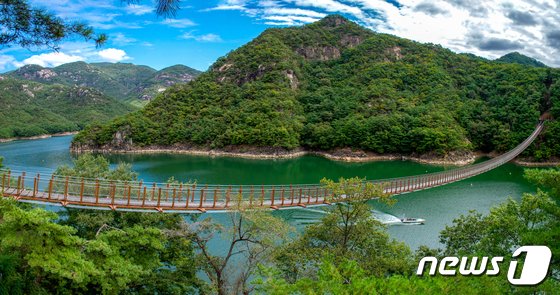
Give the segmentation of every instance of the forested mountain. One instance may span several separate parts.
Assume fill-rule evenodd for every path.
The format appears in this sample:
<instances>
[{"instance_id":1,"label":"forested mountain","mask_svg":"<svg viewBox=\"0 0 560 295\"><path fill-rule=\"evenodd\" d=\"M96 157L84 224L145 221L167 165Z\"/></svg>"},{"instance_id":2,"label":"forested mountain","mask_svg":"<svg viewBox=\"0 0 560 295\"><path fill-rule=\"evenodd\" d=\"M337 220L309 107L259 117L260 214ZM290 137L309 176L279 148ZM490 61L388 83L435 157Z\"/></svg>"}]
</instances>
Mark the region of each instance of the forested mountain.
<instances>
[{"instance_id":1,"label":"forested mountain","mask_svg":"<svg viewBox=\"0 0 560 295\"><path fill-rule=\"evenodd\" d=\"M522 65L537 67L545 68L548 66L543 63L533 58L524 55L517 52L514 52L507 54L495 60L498 62L509 63L514 63Z\"/></svg>"},{"instance_id":2,"label":"forested mountain","mask_svg":"<svg viewBox=\"0 0 560 295\"><path fill-rule=\"evenodd\" d=\"M115 117L131 112L133 107L109 97L95 89L81 86L66 86L58 84L51 85L5 77L0 77L0 138L24 137L80 130L86 125L96 122L105 122Z\"/></svg>"},{"instance_id":3,"label":"forested mountain","mask_svg":"<svg viewBox=\"0 0 560 295\"><path fill-rule=\"evenodd\" d=\"M119 100L129 101L140 100L146 101L151 99L171 85L181 82L185 83L191 81L201 73L197 70L181 65L174 66L158 71L148 66L136 65L128 63L96 63L74 62L51 68L46 68L36 65L28 65L7 74L12 77L50 84L60 84L68 86L85 86L95 88L107 95Z\"/></svg>"},{"instance_id":4,"label":"forested mountain","mask_svg":"<svg viewBox=\"0 0 560 295\"><path fill-rule=\"evenodd\" d=\"M174 146L178 148L209 148L262 147L290 150L296 148L327 150L348 147L377 153L434 154L441 156L478 150L502 152L515 146L531 133L541 113L551 108L557 118L560 114L560 73L557 69L531 67L485 60L471 55L457 54L438 45L420 43L390 35L373 32L338 16L330 16L307 26L267 30L251 42L221 58L206 72L191 83L174 87L164 92L140 111L114 120L110 124L90 126L75 138L74 149L130 149L154 146ZM542 160L560 154L560 125L552 121L536 149L528 151Z\"/></svg>"}]
</instances>

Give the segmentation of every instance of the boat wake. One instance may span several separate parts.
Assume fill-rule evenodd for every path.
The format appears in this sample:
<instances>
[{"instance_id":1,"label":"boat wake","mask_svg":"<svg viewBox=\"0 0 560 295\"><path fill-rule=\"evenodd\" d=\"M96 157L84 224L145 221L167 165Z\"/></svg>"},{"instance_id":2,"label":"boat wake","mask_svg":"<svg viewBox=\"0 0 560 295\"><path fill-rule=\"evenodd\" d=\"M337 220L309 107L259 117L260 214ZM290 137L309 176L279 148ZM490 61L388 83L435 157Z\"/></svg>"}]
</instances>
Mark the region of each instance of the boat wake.
<instances>
[{"instance_id":1,"label":"boat wake","mask_svg":"<svg viewBox=\"0 0 560 295\"><path fill-rule=\"evenodd\" d=\"M326 211L319 209L308 208L304 209L293 210L288 219L295 223L297 225L302 225L318 223L327 213ZM372 216L377 220L382 223L386 225L417 225L424 224L425 220L420 218L400 218L391 214L384 212L375 210L371 210Z\"/></svg>"}]
</instances>

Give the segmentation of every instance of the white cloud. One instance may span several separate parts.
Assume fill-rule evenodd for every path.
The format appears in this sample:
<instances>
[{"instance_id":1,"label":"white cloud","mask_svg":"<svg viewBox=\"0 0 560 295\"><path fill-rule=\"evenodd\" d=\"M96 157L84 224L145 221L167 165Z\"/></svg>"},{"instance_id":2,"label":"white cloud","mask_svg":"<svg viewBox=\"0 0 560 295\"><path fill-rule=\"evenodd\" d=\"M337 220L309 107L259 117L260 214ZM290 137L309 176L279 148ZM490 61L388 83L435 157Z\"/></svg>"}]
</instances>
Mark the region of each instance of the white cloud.
<instances>
[{"instance_id":1,"label":"white cloud","mask_svg":"<svg viewBox=\"0 0 560 295\"><path fill-rule=\"evenodd\" d=\"M273 21L273 22L269 22L267 23L272 23L274 22L288 25L295 25L309 23L319 20L319 18L316 18L305 16L283 15L274 15L270 16L265 16L262 18L269 21Z\"/></svg>"},{"instance_id":2,"label":"white cloud","mask_svg":"<svg viewBox=\"0 0 560 295\"><path fill-rule=\"evenodd\" d=\"M248 3L248 1L246 0L223 0L217 6L212 8L206 9L207 11L216 10L245 10Z\"/></svg>"},{"instance_id":3,"label":"white cloud","mask_svg":"<svg viewBox=\"0 0 560 295\"><path fill-rule=\"evenodd\" d=\"M316 18L322 18L328 15L326 13L322 13L312 10L296 8L290 8L272 7L268 7L270 8L265 8L263 12L264 12L265 15L285 15L304 16Z\"/></svg>"},{"instance_id":4,"label":"white cloud","mask_svg":"<svg viewBox=\"0 0 560 295\"><path fill-rule=\"evenodd\" d=\"M241 11L245 14L249 16L254 17L259 14L260 9L258 9L247 7L251 4L249 0L221 0L217 6L205 9L202 11L228 11L228 10L232 11L236 10ZM270 0L262 1L262 0L257 4L260 6L270 6L266 3L273 3L272 6L275 6L274 1Z\"/></svg>"},{"instance_id":5,"label":"white cloud","mask_svg":"<svg viewBox=\"0 0 560 295\"><path fill-rule=\"evenodd\" d=\"M133 4L127 5L123 3L128 1L102 0L59 0L55 1L51 0L29 0L34 7L42 8L55 14L65 20L83 22L98 30L108 30L118 28L137 29L142 27L140 23L132 22L126 22L118 19L124 15L129 14L140 16L154 10L150 6Z\"/></svg>"},{"instance_id":6,"label":"white cloud","mask_svg":"<svg viewBox=\"0 0 560 295\"><path fill-rule=\"evenodd\" d=\"M289 1L299 6L315 7L323 9L331 13L344 13L353 15L360 18L365 15L362 9L358 7L350 5L345 4L337 1L331 0L293 0ZM381 1L367 1L370 2L383 2Z\"/></svg>"},{"instance_id":7,"label":"white cloud","mask_svg":"<svg viewBox=\"0 0 560 295\"><path fill-rule=\"evenodd\" d=\"M221 37L219 35L213 34L206 34L204 35L198 36L197 40L205 42L218 42L222 41Z\"/></svg>"},{"instance_id":8,"label":"white cloud","mask_svg":"<svg viewBox=\"0 0 560 295\"><path fill-rule=\"evenodd\" d=\"M125 60L131 59L126 53L124 50L112 48L108 48L100 51L97 53L101 60L109 62L119 62Z\"/></svg>"},{"instance_id":9,"label":"white cloud","mask_svg":"<svg viewBox=\"0 0 560 295\"><path fill-rule=\"evenodd\" d=\"M107 30L116 29L140 29L144 27L139 23L135 22L126 22L118 21L114 20L116 21L106 22L93 22L88 24L90 25L97 29Z\"/></svg>"},{"instance_id":10,"label":"white cloud","mask_svg":"<svg viewBox=\"0 0 560 295\"><path fill-rule=\"evenodd\" d=\"M199 35L195 35L191 32L187 32L180 36L180 38L185 39L193 39L200 42L219 42L223 41L221 37L218 35L210 33L208 34Z\"/></svg>"},{"instance_id":11,"label":"white cloud","mask_svg":"<svg viewBox=\"0 0 560 295\"><path fill-rule=\"evenodd\" d=\"M142 15L151 13L154 9L153 7L145 5L130 4L126 6L125 11L129 14L138 15Z\"/></svg>"},{"instance_id":12,"label":"white cloud","mask_svg":"<svg viewBox=\"0 0 560 295\"><path fill-rule=\"evenodd\" d=\"M119 32L112 35L111 35L109 40L113 43L117 45L121 45L122 46L131 44L136 42L137 40L133 38L129 37L128 37L122 33Z\"/></svg>"},{"instance_id":13,"label":"white cloud","mask_svg":"<svg viewBox=\"0 0 560 295\"><path fill-rule=\"evenodd\" d=\"M79 61L83 61L86 59L82 56L78 55L71 55L61 52L51 52L49 53L44 53L32 56L26 59L21 62L14 62L13 64L18 67L30 64L34 64L39 65L45 67L55 67L67 63Z\"/></svg>"},{"instance_id":14,"label":"white cloud","mask_svg":"<svg viewBox=\"0 0 560 295\"><path fill-rule=\"evenodd\" d=\"M244 10L245 8L244 6L238 5L218 5L218 6L211 8L207 9L207 11L218 10Z\"/></svg>"},{"instance_id":15,"label":"white cloud","mask_svg":"<svg viewBox=\"0 0 560 295\"><path fill-rule=\"evenodd\" d=\"M473 0L401 0L388 2L384 0L221 0L217 6L206 10L238 10L249 16L261 21L268 25L279 25L283 26L300 25L316 21L328 14L342 14L359 23L376 31L395 35L422 42L436 43L458 52L467 52L490 58L495 58L512 51L516 50L538 59L552 66L560 66L560 61L556 58L560 53L560 2L556 0L499 0L493 1Z\"/></svg>"},{"instance_id":16,"label":"white cloud","mask_svg":"<svg viewBox=\"0 0 560 295\"><path fill-rule=\"evenodd\" d=\"M174 19L168 18L170 19L166 19L161 23L163 24L171 27L180 28L184 28L194 26L197 24L192 21L192 20L184 18L182 19Z\"/></svg>"},{"instance_id":17,"label":"white cloud","mask_svg":"<svg viewBox=\"0 0 560 295\"><path fill-rule=\"evenodd\" d=\"M7 55L0 55L0 71L3 70L4 70L10 66L15 62L15 58L13 56Z\"/></svg>"}]
</instances>

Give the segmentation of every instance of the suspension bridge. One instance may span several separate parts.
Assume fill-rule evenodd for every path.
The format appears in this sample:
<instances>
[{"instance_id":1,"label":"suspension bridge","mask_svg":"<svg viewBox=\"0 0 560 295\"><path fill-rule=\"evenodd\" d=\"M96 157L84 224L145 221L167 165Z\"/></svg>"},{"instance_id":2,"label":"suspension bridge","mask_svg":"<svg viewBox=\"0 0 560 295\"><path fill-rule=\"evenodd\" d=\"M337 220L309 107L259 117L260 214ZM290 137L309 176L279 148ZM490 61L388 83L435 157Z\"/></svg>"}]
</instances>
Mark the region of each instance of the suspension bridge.
<instances>
[{"instance_id":1,"label":"suspension bridge","mask_svg":"<svg viewBox=\"0 0 560 295\"><path fill-rule=\"evenodd\" d=\"M19 201L69 207L109 210L186 213L191 212L223 211L235 210L235 206L241 202L253 207L279 209L316 206L345 201L346 196L337 196L320 184L294 185L211 185L162 183L126 182L58 176L53 174L46 177L39 174L32 174L20 171L0 170L2 180L0 193L4 197L10 197ZM466 179L494 169L512 160L524 151L537 137L543 129L545 121L541 120L530 136L513 149L499 156L477 164L441 172L389 179L371 180L369 182L380 185L385 193L395 195L432 188Z\"/></svg>"}]
</instances>

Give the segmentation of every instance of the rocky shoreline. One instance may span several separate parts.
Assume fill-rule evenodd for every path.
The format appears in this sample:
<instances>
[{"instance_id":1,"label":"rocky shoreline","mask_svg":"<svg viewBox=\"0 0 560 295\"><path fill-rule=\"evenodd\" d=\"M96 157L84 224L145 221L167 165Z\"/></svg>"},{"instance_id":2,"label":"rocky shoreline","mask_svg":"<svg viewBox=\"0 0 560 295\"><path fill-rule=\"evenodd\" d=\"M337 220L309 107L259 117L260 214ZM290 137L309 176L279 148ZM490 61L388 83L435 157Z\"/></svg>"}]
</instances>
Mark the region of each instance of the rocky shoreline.
<instances>
[{"instance_id":1,"label":"rocky shoreline","mask_svg":"<svg viewBox=\"0 0 560 295\"><path fill-rule=\"evenodd\" d=\"M0 143L4 143L9 142L20 140L29 140L44 139L54 137L66 136L70 135L74 135L78 133L78 131L75 131L71 132L66 132L51 134L46 134L28 137L24 137L4 138L0 138Z\"/></svg>"},{"instance_id":2,"label":"rocky shoreline","mask_svg":"<svg viewBox=\"0 0 560 295\"><path fill-rule=\"evenodd\" d=\"M233 157L253 159L287 159L300 157L306 155L314 155L321 156L334 161L351 162L366 162L388 160L408 160L420 163L436 165L449 165L460 166L473 163L476 159L482 155L471 153L465 153L452 155L445 157L440 157L433 155L410 155L388 154L379 154L346 148L329 151L317 151L301 149L289 150L278 148L260 148L244 146L240 147L230 147L222 149L206 149L198 147L188 146L160 147L156 146L152 147L140 148L128 147L124 149L112 148L105 147L101 148L78 147L72 146L71 151L75 153L83 153L87 152L102 153L131 154L163 154L167 153L217 157Z\"/></svg>"},{"instance_id":3,"label":"rocky shoreline","mask_svg":"<svg viewBox=\"0 0 560 295\"><path fill-rule=\"evenodd\" d=\"M560 160L558 159L546 162L532 162L527 159L526 159L520 158L522 159L515 159L513 162L518 165L528 167L560 167Z\"/></svg>"},{"instance_id":4,"label":"rocky shoreline","mask_svg":"<svg viewBox=\"0 0 560 295\"><path fill-rule=\"evenodd\" d=\"M481 157L494 157L498 155L494 153L479 153L468 152L452 154L445 157L434 155L411 155L389 154L377 154L360 150L355 150L348 148L339 149L330 151L318 151L301 149L289 150L278 148L260 148L247 146L235 147L230 147L222 149L207 149L199 147L189 146L184 146L162 147L157 146L141 148L130 147L124 148L110 148L108 147L100 148L78 147L72 146L70 150L74 153L85 153L89 152L107 154L180 154L215 157L231 157L268 160L273 159L288 159L295 158L307 155L314 155L321 156L330 160L345 162L370 162L375 161L406 160L424 164L448 166L462 166L471 164ZM554 159L548 162L531 162L527 157L512 161L519 165L529 167L551 167L560 165L560 159Z\"/></svg>"}]
</instances>

